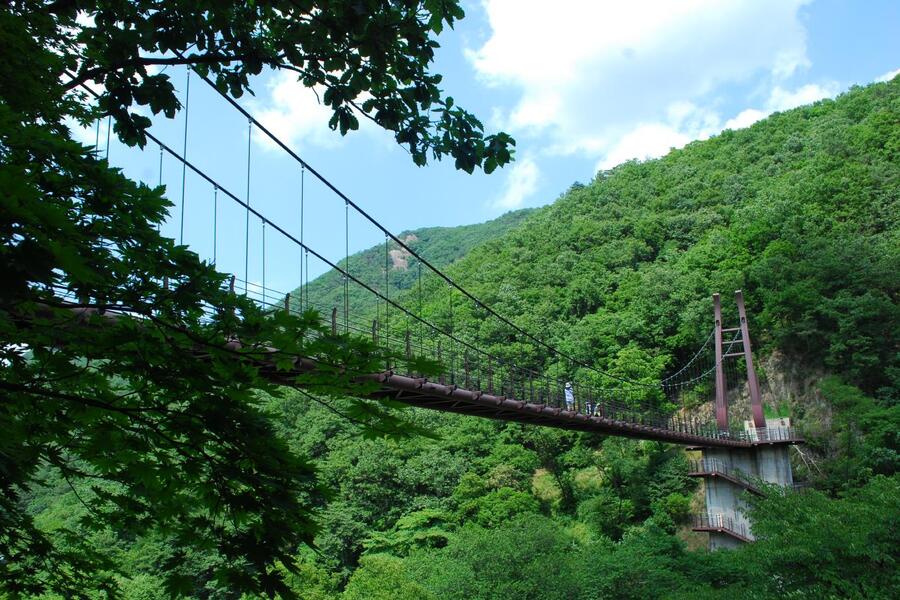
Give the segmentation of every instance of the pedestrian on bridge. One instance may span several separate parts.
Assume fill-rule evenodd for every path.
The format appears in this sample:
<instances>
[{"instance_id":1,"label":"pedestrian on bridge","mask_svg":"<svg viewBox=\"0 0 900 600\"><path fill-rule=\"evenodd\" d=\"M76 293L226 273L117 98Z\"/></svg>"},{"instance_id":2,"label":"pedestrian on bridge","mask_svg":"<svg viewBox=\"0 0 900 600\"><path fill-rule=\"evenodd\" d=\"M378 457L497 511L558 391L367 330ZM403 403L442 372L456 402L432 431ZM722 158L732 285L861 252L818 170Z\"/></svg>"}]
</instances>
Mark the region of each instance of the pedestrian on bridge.
<instances>
[{"instance_id":1,"label":"pedestrian on bridge","mask_svg":"<svg viewBox=\"0 0 900 600\"><path fill-rule=\"evenodd\" d=\"M575 399L572 384L571 382L566 382L564 391L565 395L565 401L567 410L573 411L575 406Z\"/></svg>"}]
</instances>

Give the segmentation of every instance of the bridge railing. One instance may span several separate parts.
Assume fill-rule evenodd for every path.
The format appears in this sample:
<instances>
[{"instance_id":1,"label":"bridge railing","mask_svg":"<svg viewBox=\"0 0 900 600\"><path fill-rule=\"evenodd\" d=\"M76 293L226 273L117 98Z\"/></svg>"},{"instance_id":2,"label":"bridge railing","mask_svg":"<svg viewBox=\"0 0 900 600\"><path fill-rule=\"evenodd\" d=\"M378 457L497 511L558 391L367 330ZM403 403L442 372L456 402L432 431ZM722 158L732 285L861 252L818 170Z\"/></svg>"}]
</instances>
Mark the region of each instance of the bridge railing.
<instances>
[{"instance_id":1,"label":"bridge railing","mask_svg":"<svg viewBox=\"0 0 900 600\"><path fill-rule=\"evenodd\" d=\"M717 530L725 532L748 541L751 541L755 539L750 529L744 521L738 520L729 515L714 513L707 513L693 516L693 529L702 531Z\"/></svg>"},{"instance_id":2,"label":"bridge railing","mask_svg":"<svg viewBox=\"0 0 900 600\"><path fill-rule=\"evenodd\" d=\"M201 77L248 123L246 192L238 194L148 131L148 138L160 146L159 183L163 182L163 151L181 164L181 215L184 224L186 175L210 191L213 232L211 262L223 271L240 272L241 253L243 260L243 293L256 298L262 305L278 311L284 294L266 287L267 257L294 262L299 268L297 282L306 284L298 306L288 303L284 310L297 311L315 307L333 334L368 335L385 354L385 369L414 374L417 359L426 358L442 365L436 377L450 385L460 385L563 410L676 431L700 437L739 439L740 432L719 432L712 424L685 417L670 409L707 399L711 388L709 350L712 331L700 350L662 381L651 384L602 371L593 364L548 343L493 309L419 254L408 236L401 240L334 185L205 76ZM260 136L271 141L298 164L297 180L286 186L294 201L298 200L299 229L274 221L261 210L268 200L251 202L251 144ZM454 297L466 303L466 310L475 311L509 334L513 344L543 352L545 360L535 360L526 367L510 359L516 352L482 351L452 329ZM419 290L425 273L428 281L446 287L448 295L436 291L450 313L437 319L451 326L436 325L423 321L421 310L409 311L401 304L416 302L400 293L391 259L394 252L417 266ZM352 268L350 250L351 218L368 230L384 236L384 269L378 277L373 269ZM239 211L244 227L244 252L218 254L219 202ZM309 297L310 272L329 273L341 292L329 297L342 296L342 306L314 306ZM349 308L353 291L362 291L384 311L370 323L370 314L353 315ZM332 247L330 259L310 246L309 230L319 242L323 233ZM317 210L304 216L308 185L316 185L309 197L330 199L317 205ZM343 219L343 258L335 258L334 245ZM262 261L252 271L262 282L250 283L251 266L261 254ZM251 221L260 246L251 253ZM310 258L321 263L310 270ZM311 219L319 211L325 219ZM279 195L277 202L290 201ZM367 268L374 266L369 255ZM179 230L179 244L185 240ZM736 379L728 376L729 386Z\"/></svg>"},{"instance_id":3,"label":"bridge railing","mask_svg":"<svg viewBox=\"0 0 900 600\"><path fill-rule=\"evenodd\" d=\"M745 486L752 491L758 491L758 487L751 476L740 469L733 468L720 459L712 458L704 458L706 459L690 460L689 473L693 475L708 474L720 474L740 482Z\"/></svg>"},{"instance_id":4,"label":"bridge railing","mask_svg":"<svg viewBox=\"0 0 900 600\"><path fill-rule=\"evenodd\" d=\"M485 351L456 335L451 334L410 314L395 318L390 328L384 326L384 320L355 315L343 307L331 306L309 301L294 303L289 295L258 284L234 279L230 284L235 293L244 293L265 310L275 311L286 310L295 314L311 308L318 312L325 330L334 335L351 335L370 338L375 346L383 352L385 359L384 369L411 376L421 376L416 370L422 358L439 365L439 372L428 375L430 379L446 384L575 413L705 438L755 442L792 440L796 438L793 430L719 431L713 423L686 418L675 411L665 411L642 400L649 386L637 388L603 388L584 381L577 376L556 376L531 368L523 367ZM64 296L68 293L63 287L60 292Z\"/></svg>"},{"instance_id":5,"label":"bridge railing","mask_svg":"<svg viewBox=\"0 0 900 600\"><path fill-rule=\"evenodd\" d=\"M795 427L773 427L771 428L756 428L739 432L742 439L752 442L758 442L762 443L769 442L788 442L803 439Z\"/></svg>"},{"instance_id":6,"label":"bridge railing","mask_svg":"<svg viewBox=\"0 0 900 600\"><path fill-rule=\"evenodd\" d=\"M429 323L417 322L408 315L394 317L392 325L385 326L385 318L370 319L353 315L341 307L307 300L301 307L283 300L285 293L238 280L238 286L263 307L275 310L287 309L296 314L305 308L318 311L324 324L335 333L370 337L372 341L386 355L385 370L412 376L420 375L415 369L417 362L427 358L441 367L431 378L443 384L456 386L567 411L669 430L700 432L701 424L680 420L672 413L664 412L642 400L650 385L639 389L619 388L600 388L581 382L577 376L567 377L554 376L528 367L523 367L485 351L457 336L441 330Z\"/></svg>"},{"instance_id":7,"label":"bridge railing","mask_svg":"<svg viewBox=\"0 0 900 600\"><path fill-rule=\"evenodd\" d=\"M716 472L731 475L736 475L738 474L734 471L720 459L706 458L707 459L693 460L689 461L690 473L712 473Z\"/></svg>"},{"instance_id":8,"label":"bridge railing","mask_svg":"<svg viewBox=\"0 0 900 600\"><path fill-rule=\"evenodd\" d=\"M385 370L412 376L420 376L415 367L422 358L439 365L439 371L430 377L438 382L576 413L687 434L702 438L748 441L790 439L790 435L782 432L766 432L720 431L714 423L684 417L673 411L665 411L642 400L648 389L654 386L609 388L599 387L581 381L577 376L560 377L519 365L483 350L454 334L448 333L410 313L393 317L391 321L381 316L371 319L353 314L345 307L326 304L306 299L297 304L284 292L265 287L257 283L237 279L231 283L265 309L290 311L293 315L312 308L318 312L326 329L337 335L343 334L367 337L385 354Z\"/></svg>"}]
</instances>

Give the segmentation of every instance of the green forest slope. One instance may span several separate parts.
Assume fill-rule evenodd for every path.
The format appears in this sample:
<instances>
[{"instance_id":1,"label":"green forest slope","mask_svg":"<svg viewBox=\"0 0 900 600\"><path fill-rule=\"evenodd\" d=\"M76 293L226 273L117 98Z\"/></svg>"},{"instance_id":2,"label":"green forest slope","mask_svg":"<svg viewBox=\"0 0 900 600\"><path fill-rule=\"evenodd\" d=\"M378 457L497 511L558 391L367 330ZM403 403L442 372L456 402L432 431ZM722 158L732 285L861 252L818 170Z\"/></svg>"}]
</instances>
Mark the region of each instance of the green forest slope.
<instances>
[{"instance_id":1,"label":"green forest slope","mask_svg":"<svg viewBox=\"0 0 900 600\"><path fill-rule=\"evenodd\" d=\"M900 308L897 301L900 284L900 80L853 90L837 98L772 116L744 130L726 131L712 139L693 143L658 160L627 163L600 173L589 185L574 184L562 198L504 236L477 247L449 269L454 279L531 333L541 335L588 363L654 377L679 363L702 342L711 325L711 294L722 292L727 317L735 315L731 292L743 288L755 335L765 351L778 348L805 363L843 375L869 393L894 397L900 390ZM503 352L510 334L489 320L457 310L456 327L480 341L496 342L496 351ZM446 315L447 294L430 293L432 315Z\"/></svg>"},{"instance_id":2,"label":"green forest slope","mask_svg":"<svg viewBox=\"0 0 900 600\"><path fill-rule=\"evenodd\" d=\"M795 377L812 381L810 397L791 406L808 438L795 472L814 487L802 493L772 490L752 503L756 543L732 552L707 553L702 536L684 526L690 513L700 510L685 451L679 447L409 409L399 415L436 436L400 438L366 435L334 405L291 391L265 401L279 431L293 450L316 465L319 482L334 492L318 509L317 549L303 552L290 586L305 600L458 600L721 598L900 598L900 421L898 356L900 261L900 80L849 91L841 97L773 116L743 131L729 131L652 161L625 164L570 189L560 200L467 252L447 253L450 275L525 328L604 368L650 377L669 369L701 341L711 325L710 293L744 289L760 356L779 350L795 364ZM165 538L130 540L114 531L79 531L78 518L84 506L65 483L48 475L46 487L32 492L31 507L42 527L60 531L68 527L114 553L126 600L165 598L159 574L176 569L199 598L234 598L225 585L211 579L207 556L173 556ZM510 344L510 332L460 306L456 325L467 335L548 369L553 361L523 344ZM435 320L444 318L448 297L429 279L426 309ZM819 412L799 410L805 400L822 405Z\"/></svg>"},{"instance_id":3,"label":"green forest slope","mask_svg":"<svg viewBox=\"0 0 900 600\"><path fill-rule=\"evenodd\" d=\"M404 243L434 266L442 269L463 257L475 247L505 234L518 226L537 210L522 209L507 213L488 222L454 227L428 227L402 232L398 236ZM338 265L360 281L383 293L385 289L385 244L380 244L349 256L349 260L341 260ZM330 307L342 308L344 304L343 280L339 272L330 270L307 284L292 291L293 306L298 306L301 293L312 304L326 310ZM388 246L389 271L388 275L389 293L392 298L409 289L417 279L420 265L418 260L392 241ZM378 298L357 284L348 285L349 306L354 315L367 315L373 313L378 302Z\"/></svg>"}]
</instances>

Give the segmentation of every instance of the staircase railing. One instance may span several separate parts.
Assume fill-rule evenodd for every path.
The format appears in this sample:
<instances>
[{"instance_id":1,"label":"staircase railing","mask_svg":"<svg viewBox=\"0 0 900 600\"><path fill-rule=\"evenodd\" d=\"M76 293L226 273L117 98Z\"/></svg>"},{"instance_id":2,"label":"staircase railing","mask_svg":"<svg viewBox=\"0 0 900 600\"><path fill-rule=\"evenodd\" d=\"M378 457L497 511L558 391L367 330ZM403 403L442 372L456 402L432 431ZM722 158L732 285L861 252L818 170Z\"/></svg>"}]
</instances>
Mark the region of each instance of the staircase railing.
<instances>
[{"instance_id":1,"label":"staircase railing","mask_svg":"<svg viewBox=\"0 0 900 600\"><path fill-rule=\"evenodd\" d=\"M695 515L693 521L693 529L701 531L715 531L725 533L746 541L752 541L755 539L746 523L739 521L728 515L712 513L708 514Z\"/></svg>"}]
</instances>

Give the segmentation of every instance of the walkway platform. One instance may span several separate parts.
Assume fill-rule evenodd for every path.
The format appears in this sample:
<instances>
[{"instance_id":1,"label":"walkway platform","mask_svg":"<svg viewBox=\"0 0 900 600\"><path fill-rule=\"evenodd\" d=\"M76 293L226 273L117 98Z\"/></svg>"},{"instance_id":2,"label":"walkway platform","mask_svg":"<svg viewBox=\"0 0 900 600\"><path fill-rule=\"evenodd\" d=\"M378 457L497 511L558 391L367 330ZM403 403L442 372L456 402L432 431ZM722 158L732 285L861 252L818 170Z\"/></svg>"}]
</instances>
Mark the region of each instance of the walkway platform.
<instances>
[{"instance_id":1,"label":"walkway platform","mask_svg":"<svg viewBox=\"0 0 900 600\"><path fill-rule=\"evenodd\" d=\"M559 428L696 446L728 448L751 448L757 443L737 436L725 435L709 436L595 415L589 415L540 404L536 404L439 383L386 371L382 373L366 376L362 379L373 380L379 384L381 389L370 395L375 398L388 398L410 405L429 409Z\"/></svg>"}]
</instances>

